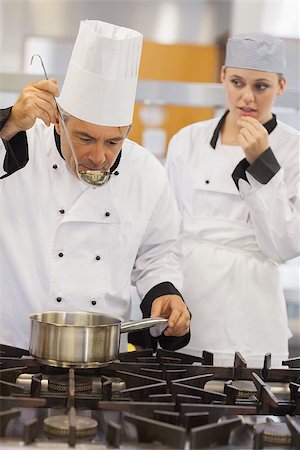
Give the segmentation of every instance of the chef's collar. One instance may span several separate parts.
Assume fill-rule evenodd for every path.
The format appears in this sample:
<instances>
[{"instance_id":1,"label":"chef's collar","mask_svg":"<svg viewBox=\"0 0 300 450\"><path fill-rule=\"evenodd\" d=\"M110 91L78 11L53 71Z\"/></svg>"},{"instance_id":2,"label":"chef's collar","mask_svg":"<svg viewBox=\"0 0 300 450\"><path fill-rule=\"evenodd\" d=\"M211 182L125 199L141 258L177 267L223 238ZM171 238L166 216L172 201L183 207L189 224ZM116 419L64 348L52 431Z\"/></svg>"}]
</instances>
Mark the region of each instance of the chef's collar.
<instances>
[{"instance_id":1,"label":"chef's collar","mask_svg":"<svg viewBox=\"0 0 300 450\"><path fill-rule=\"evenodd\" d=\"M59 134L56 131L54 127L54 136L57 149L61 157L64 159L64 157L61 151L61 147L60 138ZM113 173L117 168L120 162L121 157L122 149L121 149L113 165L110 169L110 172Z\"/></svg>"},{"instance_id":2,"label":"chef's collar","mask_svg":"<svg viewBox=\"0 0 300 450\"><path fill-rule=\"evenodd\" d=\"M223 127L225 120L226 117L229 112L229 110L227 110L221 118L216 127L213 134L212 138L210 142L211 147L214 149L216 148L217 141L220 133ZM269 134L274 130L277 125L277 122L276 115L272 114L272 118L267 122L262 125L265 127Z\"/></svg>"}]
</instances>

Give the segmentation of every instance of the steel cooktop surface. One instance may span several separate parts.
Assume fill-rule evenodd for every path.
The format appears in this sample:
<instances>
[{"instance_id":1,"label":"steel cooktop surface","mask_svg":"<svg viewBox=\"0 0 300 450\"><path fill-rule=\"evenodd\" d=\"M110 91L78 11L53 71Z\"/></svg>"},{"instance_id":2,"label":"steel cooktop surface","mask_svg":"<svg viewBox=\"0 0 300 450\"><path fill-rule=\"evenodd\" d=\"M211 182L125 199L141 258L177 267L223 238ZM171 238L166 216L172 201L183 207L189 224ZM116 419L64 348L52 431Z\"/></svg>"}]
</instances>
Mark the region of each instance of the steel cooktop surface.
<instances>
[{"instance_id":1,"label":"steel cooktop surface","mask_svg":"<svg viewBox=\"0 0 300 450\"><path fill-rule=\"evenodd\" d=\"M29 356L12 351L0 354L0 448L10 450L22 448L56 450L74 447L80 450L118 448L122 450L163 449L168 448L190 450L203 448L234 449L277 449L300 448L300 357L284 361L281 368L272 368L271 354L265 356L264 367L251 369L240 353L236 353L232 366L228 367L215 366L213 354L204 351L202 358L160 349L155 353L151 350L122 353L117 360L97 369L60 369L43 365Z\"/></svg>"}]
</instances>

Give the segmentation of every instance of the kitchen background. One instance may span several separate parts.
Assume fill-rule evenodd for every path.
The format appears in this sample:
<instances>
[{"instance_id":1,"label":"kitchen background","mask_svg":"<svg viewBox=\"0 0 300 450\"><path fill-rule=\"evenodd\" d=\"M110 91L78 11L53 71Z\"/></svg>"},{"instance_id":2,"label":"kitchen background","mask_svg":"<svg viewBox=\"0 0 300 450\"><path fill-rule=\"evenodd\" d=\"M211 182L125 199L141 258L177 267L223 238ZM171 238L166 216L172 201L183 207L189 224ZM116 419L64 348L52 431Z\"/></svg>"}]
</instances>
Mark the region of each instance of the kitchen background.
<instances>
[{"instance_id":1,"label":"kitchen background","mask_svg":"<svg viewBox=\"0 0 300 450\"><path fill-rule=\"evenodd\" d=\"M144 35L144 43L133 128L130 137L149 148L163 163L169 138L181 127L195 121L208 119L223 112L225 103L222 87L219 83L219 71L223 61L226 38L239 32L260 31L272 33L284 39L287 46L287 90L277 101L274 111L280 119L300 130L300 0L294 0L106 0L72 0L0 0L0 107L11 105L24 85L44 76L38 59L30 66L31 56L36 53L41 55L49 76L56 76L61 86L80 21L85 18L102 20L137 29ZM300 262L298 258L281 266L281 272L293 337L290 342L290 357L300 355ZM137 315L137 304L133 303L133 315Z\"/></svg>"}]
</instances>

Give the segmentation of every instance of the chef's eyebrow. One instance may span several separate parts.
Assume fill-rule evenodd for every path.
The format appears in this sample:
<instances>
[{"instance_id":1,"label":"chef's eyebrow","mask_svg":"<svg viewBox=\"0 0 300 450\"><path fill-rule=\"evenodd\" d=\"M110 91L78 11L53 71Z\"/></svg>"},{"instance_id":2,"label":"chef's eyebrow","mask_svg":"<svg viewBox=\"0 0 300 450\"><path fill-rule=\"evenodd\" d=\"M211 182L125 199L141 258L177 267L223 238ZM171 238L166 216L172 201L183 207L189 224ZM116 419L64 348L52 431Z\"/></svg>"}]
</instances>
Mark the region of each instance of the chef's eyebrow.
<instances>
[{"instance_id":1,"label":"chef's eyebrow","mask_svg":"<svg viewBox=\"0 0 300 450\"><path fill-rule=\"evenodd\" d=\"M75 131L74 134L79 137L91 139L96 139L95 137L85 132L79 131ZM125 137L117 135L119 136L111 137L107 138L106 141L114 141L119 142L124 140L124 138Z\"/></svg>"},{"instance_id":2,"label":"chef's eyebrow","mask_svg":"<svg viewBox=\"0 0 300 450\"><path fill-rule=\"evenodd\" d=\"M79 137L82 137L91 139L95 139L94 136L92 136L89 134L85 132L80 131L76 131L73 133Z\"/></svg>"}]
</instances>

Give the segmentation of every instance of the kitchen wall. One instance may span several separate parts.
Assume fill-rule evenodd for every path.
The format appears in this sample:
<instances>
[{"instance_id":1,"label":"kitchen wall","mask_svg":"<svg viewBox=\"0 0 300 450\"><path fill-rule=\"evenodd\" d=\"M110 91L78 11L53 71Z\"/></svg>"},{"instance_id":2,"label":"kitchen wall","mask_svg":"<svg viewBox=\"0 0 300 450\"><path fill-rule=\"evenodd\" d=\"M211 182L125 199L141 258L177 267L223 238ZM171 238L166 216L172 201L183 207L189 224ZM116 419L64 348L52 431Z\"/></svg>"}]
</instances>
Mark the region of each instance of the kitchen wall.
<instances>
[{"instance_id":1,"label":"kitchen wall","mask_svg":"<svg viewBox=\"0 0 300 450\"><path fill-rule=\"evenodd\" d=\"M22 65L22 50L26 36L33 35L48 36L64 38L75 38L80 20L84 18L95 18L138 29L143 33L145 39L162 43L192 43L205 44L215 42L220 35L227 33L231 8L231 1L196 1L188 0L184 1L130 0L77 1L63 0L0 0L0 28L2 37L0 41L0 69L20 69Z\"/></svg>"},{"instance_id":2,"label":"kitchen wall","mask_svg":"<svg viewBox=\"0 0 300 450\"><path fill-rule=\"evenodd\" d=\"M223 61L225 41L228 35L248 31L265 31L277 33L286 39L288 50L288 89L292 90L299 89L299 41L297 37L299 33L297 9L299 0L113 0L0 0L0 71L34 71L43 75L38 60L31 68L29 64L32 53L41 53L48 73L64 76L79 23L82 18L98 18L138 29L143 33L145 42L140 74L141 79L164 79L177 81L214 82L219 80L219 68ZM156 110L164 119L160 124L165 128L166 134L161 142L161 154L165 151L168 140L177 130L188 123L208 118L216 113L210 109L186 107L182 103L177 107L168 105ZM142 143L144 130L143 116L138 109L145 107L141 105L136 107L135 122L131 137ZM278 112L280 117L292 125L298 127L300 122L299 110L281 108ZM218 51L208 59L206 51L209 47ZM288 27L282 27L282 16L287 20ZM178 67L184 68L178 76ZM158 142L154 140L153 145L157 146ZM153 47L148 51L149 46Z\"/></svg>"},{"instance_id":3,"label":"kitchen wall","mask_svg":"<svg viewBox=\"0 0 300 450\"><path fill-rule=\"evenodd\" d=\"M0 70L11 70L20 69L23 63L22 58L24 42L27 36L36 35L64 39L74 39L81 19L86 18L95 18L121 24L130 27L139 29L143 34L146 40L167 44L179 43L200 44L214 44L228 34L250 31L262 31L274 33L286 39L299 39L299 0L91 0L0 0Z\"/></svg>"}]
</instances>

